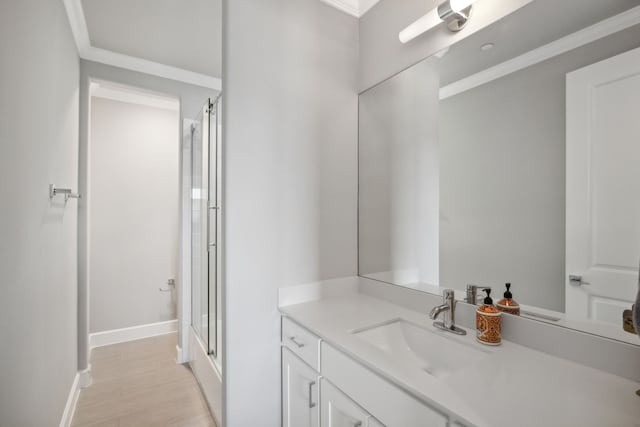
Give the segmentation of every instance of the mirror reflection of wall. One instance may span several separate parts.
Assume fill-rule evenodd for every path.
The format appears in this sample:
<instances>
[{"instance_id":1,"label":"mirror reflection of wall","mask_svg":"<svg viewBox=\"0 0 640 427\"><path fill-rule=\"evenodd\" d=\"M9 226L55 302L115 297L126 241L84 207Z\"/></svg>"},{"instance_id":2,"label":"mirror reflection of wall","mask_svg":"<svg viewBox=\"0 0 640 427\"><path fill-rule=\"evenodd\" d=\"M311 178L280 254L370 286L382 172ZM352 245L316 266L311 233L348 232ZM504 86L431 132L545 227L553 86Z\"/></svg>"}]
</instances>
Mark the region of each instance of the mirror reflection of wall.
<instances>
[{"instance_id":1,"label":"mirror reflection of wall","mask_svg":"<svg viewBox=\"0 0 640 427\"><path fill-rule=\"evenodd\" d=\"M460 288L459 284L472 283L491 285L513 282L520 299L527 304L558 311L564 311L565 301L565 196L566 74L570 72L640 46L640 25L626 30L441 101L439 118L441 175L440 274L442 286Z\"/></svg>"},{"instance_id":2,"label":"mirror reflection of wall","mask_svg":"<svg viewBox=\"0 0 640 427\"><path fill-rule=\"evenodd\" d=\"M640 194L640 169L627 166L640 163L640 151L633 142L640 129L631 115L617 112L638 111L640 97L624 94L640 85L640 66L629 65L627 71L620 69L622 61L605 62L624 53L631 56L640 45L640 14L633 8L624 16L628 24L602 33L582 43L512 69L514 57L541 55L533 50L561 38L580 39L574 33L597 23L586 33L593 35L613 25L600 22L640 4L615 0L609 3L585 2L581 14L546 26L550 33L530 38L545 1L536 2L465 40L362 93L360 99L359 186L359 275L431 292L448 287L463 291L467 283L493 287L500 297L505 282L512 282L515 298L529 310L552 315L562 324L629 341L621 330L622 309L629 308L636 293L640 245L640 203L634 195ZM565 177L581 162L579 152L569 149L567 118L579 115L580 105L588 103L595 112L576 128L594 129L592 135L573 135L573 140L589 139L591 145L583 147L590 164L584 167L584 188L578 188ZM575 235L575 218L571 192L589 192L592 201L581 207L592 220L589 230L579 230L591 241L589 249ZM591 73L603 73L593 68L614 70L591 88L584 84L573 92L595 95L583 103L567 98L567 81L579 81ZM568 274L579 274L595 283L588 285L567 281ZM576 247L587 254L582 266L571 260ZM632 197L612 197L617 188ZM626 173L617 172L616 165L624 165ZM520 43L519 32L527 33ZM616 210L628 212L617 216Z\"/></svg>"},{"instance_id":3,"label":"mirror reflection of wall","mask_svg":"<svg viewBox=\"0 0 640 427\"><path fill-rule=\"evenodd\" d=\"M372 89L360 97L359 117L360 123L360 139L367 142L359 146L359 171L361 183L359 190L360 219L359 224L360 271L380 280L408 284L417 287L421 284L437 285L438 281L438 194L439 190L438 135L437 131L439 78L435 69L429 61L424 61L381 85Z\"/></svg>"}]
</instances>

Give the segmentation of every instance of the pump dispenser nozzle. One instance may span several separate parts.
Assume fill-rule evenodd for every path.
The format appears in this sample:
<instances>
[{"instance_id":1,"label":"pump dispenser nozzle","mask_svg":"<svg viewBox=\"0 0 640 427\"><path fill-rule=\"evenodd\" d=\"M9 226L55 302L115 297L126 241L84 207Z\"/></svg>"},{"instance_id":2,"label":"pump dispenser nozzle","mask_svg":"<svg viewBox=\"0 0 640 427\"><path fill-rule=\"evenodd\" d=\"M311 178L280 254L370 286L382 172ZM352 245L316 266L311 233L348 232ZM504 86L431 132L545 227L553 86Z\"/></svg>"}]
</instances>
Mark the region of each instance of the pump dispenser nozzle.
<instances>
[{"instance_id":1,"label":"pump dispenser nozzle","mask_svg":"<svg viewBox=\"0 0 640 427\"><path fill-rule=\"evenodd\" d=\"M512 293L510 291L511 283L506 283L505 285L507 290L506 291L504 294L504 297L510 299L514 298L513 297Z\"/></svg>"},{"instance_id":2,"label":"pump dispenser nozzle","mask_svg":"<svg viewBox=\"0 0 640 427\"><path fill-rule=\"evenodd\" d=\"M482 290L486 293L486 297L484 299L484 304L489 305L493 305L493 301L491 297L490 298L491 288L486 288Z\"/></svg>"}]
</instances>

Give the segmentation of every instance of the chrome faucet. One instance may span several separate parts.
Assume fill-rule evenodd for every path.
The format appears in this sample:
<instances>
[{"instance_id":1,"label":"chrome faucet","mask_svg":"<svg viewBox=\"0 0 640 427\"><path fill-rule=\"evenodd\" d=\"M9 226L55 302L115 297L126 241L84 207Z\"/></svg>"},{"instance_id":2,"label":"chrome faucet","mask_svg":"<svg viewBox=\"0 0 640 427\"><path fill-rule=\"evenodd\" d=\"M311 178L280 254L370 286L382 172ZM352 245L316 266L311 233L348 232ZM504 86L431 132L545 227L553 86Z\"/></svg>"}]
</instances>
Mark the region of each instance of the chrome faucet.
<instances>
[{"instance_id":1,"label":"chrome faucet","mask_svg":"<svg viewBox=\"0 0 640 427\"><path fill-rule=\"evenodd\" d=\"M429 315L430 318L435 320L443 312L443 322L434 322L434 327L460 335L466 335L466 331L456 326L455 325L455 308L456 302L454 292L452 289L445 289L443 292L443 304L432 309Z\"/></svg>"},{"instance_id":2,"label":"chrome faucet","mask_svg":"<svg viewBox=\"0 0 640 427\"><path fill-rule=\"evenodd\" d=\"M467 284L466 291L466 295L465 302L474 305L478 305L477 301L478 297L477 291L480 290L491 289L491 287L484 286L480 286L469 284Z\"/></svg>"}]
</instances>

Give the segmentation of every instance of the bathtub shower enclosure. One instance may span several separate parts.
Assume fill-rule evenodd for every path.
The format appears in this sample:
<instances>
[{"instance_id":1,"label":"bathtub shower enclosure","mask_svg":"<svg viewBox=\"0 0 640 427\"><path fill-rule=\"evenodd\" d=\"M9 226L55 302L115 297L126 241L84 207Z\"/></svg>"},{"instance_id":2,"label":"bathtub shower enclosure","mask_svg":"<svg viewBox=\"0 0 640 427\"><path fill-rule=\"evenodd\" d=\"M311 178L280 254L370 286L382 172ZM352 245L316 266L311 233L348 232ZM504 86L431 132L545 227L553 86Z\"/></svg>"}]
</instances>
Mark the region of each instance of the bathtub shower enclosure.
<instances>
[{"instance_id":1,"label":"bathtub shower enclosure","mask_svg":"<svg viewBox=\"0 0 640 427\"><path fill-rule=\"evenodd\" d=\"M220 370L221 320L221 269L221 222L222 218L221 205L221 96L214 100L210 99L202 109L198 119L191 126L191 280L192 284L191 301L191 321L193 329L215 364Z\"/></svg>"}]
</instances>

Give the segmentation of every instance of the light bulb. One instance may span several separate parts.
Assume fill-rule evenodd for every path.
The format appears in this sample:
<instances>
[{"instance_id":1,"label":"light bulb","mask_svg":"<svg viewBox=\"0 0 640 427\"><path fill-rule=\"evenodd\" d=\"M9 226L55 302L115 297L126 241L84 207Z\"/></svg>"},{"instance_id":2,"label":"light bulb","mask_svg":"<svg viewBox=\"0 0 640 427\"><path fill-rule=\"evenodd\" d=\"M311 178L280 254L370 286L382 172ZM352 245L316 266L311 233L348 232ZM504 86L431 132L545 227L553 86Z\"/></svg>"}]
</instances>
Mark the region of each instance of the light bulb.
<instances>
[{"instance_id":1,"label":"light bulb","mask_svg":"<svg viewBox=\"0 0 640 427\"><path fill-rule=\"evenodd\" d=\"M458 13L463 10L472 5L476 0L450 0L450 2L451 10L457 13Z\"/></svg>"},{"instance_id":2,"label":"light bulb","mask_svg":"<svg viewBox=\"0 0 640 427\"><path fill-rule=\"evenodd\" d=\"M436 26L442 23L442 21L438 14L437 9L434 9L411 24L399 33L399 39L402 43L406 43L411 40L423 33Z\"/></svg>"}]
</instances>

